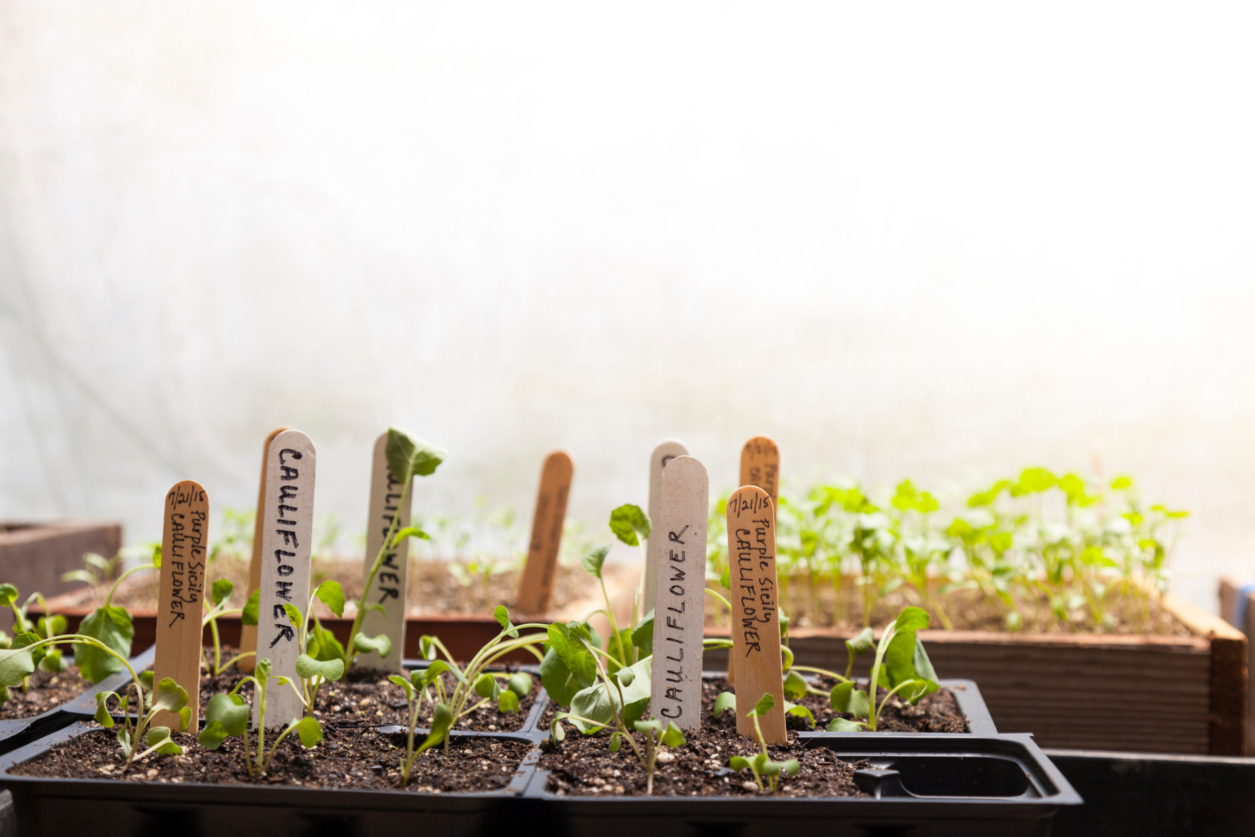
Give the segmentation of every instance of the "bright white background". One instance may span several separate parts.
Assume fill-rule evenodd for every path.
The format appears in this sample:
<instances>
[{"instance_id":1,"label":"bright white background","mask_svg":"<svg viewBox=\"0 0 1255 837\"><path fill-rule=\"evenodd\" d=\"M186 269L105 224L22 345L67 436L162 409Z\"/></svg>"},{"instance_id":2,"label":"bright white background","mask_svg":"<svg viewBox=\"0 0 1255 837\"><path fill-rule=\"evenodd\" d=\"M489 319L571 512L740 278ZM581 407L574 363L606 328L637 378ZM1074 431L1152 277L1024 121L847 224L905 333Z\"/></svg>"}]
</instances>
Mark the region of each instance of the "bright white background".
<instances>
[{"instance_id":1,"label":"bright white background","mask_svg":"<svg viewBox=\"0 0 1255 837\"><path fill-rule=\"evenodd\" d=\"M371 441L389 422L449 447L450 460L417 494L417 511L466 511L477 494L528 507L545 451L565 445L578 459L572 514L598 524L614 504L645 499L648 451L664 436L680 436L709 467L716 487L732 484L740 443L761 432L781 442L786 478L841 472L880 484L909 475L930 488L1000 475L1030 464L1136 474L1148 498L1195 511L1178 559L1182 591L1210 605L1218 571L1255 578L1255 152L1255 24L1249 4L1006 4L550 3L78 2L0 1L0 518L119 517L131 541L158 536L162 492L182 477L203 481L217 508L253 503L263 435L280 422L304 428L319 447L318 508L361 530Z\"/></svg>"}]
</instances>

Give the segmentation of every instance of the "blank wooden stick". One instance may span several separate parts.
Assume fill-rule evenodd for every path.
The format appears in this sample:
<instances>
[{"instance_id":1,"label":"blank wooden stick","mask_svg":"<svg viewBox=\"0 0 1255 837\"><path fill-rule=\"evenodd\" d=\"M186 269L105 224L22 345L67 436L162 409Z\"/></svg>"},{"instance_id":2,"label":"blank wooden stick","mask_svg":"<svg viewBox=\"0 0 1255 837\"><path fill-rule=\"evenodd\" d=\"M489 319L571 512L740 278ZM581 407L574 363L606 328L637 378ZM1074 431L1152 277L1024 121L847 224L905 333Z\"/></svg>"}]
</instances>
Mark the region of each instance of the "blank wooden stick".
<instances>
[{"instance_id":1,"label":"blank wooden stick","mask_svg":"<svg viewBox=\"0 0 1255 837\"><path fill-rule=\"evenodd\" d=\"M364 591L361 606L380 605L385 611L369 610L363 618L361 633L370 638L384 633L391 641L391 650L385 658L373 651L359 654L354 664L364 669L394 672L401 671L406 625L408 576L408 552L410 539L406 538L387 554L369 590ZM406 493L403 506L401 502L404 486L391 474L386 457L387 431L378 437L374 446L363 580L364 588L371 569L389 531L397 532L410 525L412 494ZM392 529L394 518L400 516L396 528Z\"/></svg>"},{"instance_id":2,"label":"blank wooden stick","mask_svg":"<svg viewBox=\"0 0 1255 837\"><path fill-rule=\"evenodd\" d=\"M659 444L652 453L650 463L650 483L648 512L651 523L651 528L646 551L646 563L643 576L641 614L647 614L655 608L656 569L658 564L660 529L657 523L660 512L660 489L663 470L674 459L689 453L685 445L678 440L666 440Z\"/></svg>"},{"instance_id":3,"label":"blank wooden stick","mask_svg":"<svg viewBox=\"0 0 1255 837\"><path fill-rule=\"evenodd\" d=\"M555 451L547 457L543 466L526 562L522 575L517 603L518 610L525 614L541 614L547 611L550 605L568 498L575 465L570 455L564 451Z\"/></svg>"},{"instance_id":4,"label":"blank wooden stick","mask_svg":"<svg viewBox=\"0 0 1255 837\"><path fill-rule=\"evenodd\" d=\"M767 492L755 486L743 486L729 498L727 516L728 557L730 562L733 648L731 653L736 682L737 733L754 737L754 723L747 716L764 694L771 694L775 702L774 708L759 720L765 741L770 744L786 744L775 545L775 519L773 506Z\"/></svg>"},{"instance_id":5,"label":"blank wooden stick","mask_svg":"<svg viewBox=\"0 0 1255 837\"><path fill-rule=\"evenodd\" d=\"M296 661L301 652L297 631L284 610L284 604L295 605L305 616L309 598L315 479L316 453L309 436L298 430L287 430L275 437L269 449L262 535L263 551L257 647L258 658L269 658L272 664L272 674L267 693L266 728L284 726L305 712L300 699L291 685L278 685L277 678L283 676L299 685L300 681L296 674ZM257 726L260 701L253 702L253 725Z\"/></svg>"},{"instance_id":6,"label":"blank wooden stick","mask_svg":"<svg viewBox=\"0 0 1255 837\"><path fill-rule=\"evenodd\" d=\"M658 513L653 522L653 530L662 534L655 592L656 609L654 622L651 708L664 722L672 721L685 733L700 733L701 719L703 610L705 583L707 519L709 508L709 481L707 471L700 461L688 456L679 456L671 461L661 475Z\"/></svg>"},{"instance_id":7,"label":"blank wooden stick","mask_svg":"<svg viewBox=\"0 0 1255 837\"><path fill-rule=\"evenodd\" d=\"M248 598L260 587L261 575L262 537L268 456L270 445L276 436L290 428L285 425L270 431L264 442L254 529L248 588L245 592L244 600L239 603L241 607L246 603ZM256 651L257 626L243 625L241 629L241 637L238 651L242 654ZM255 664L254 657L245 657L238 660L236 664L239 669L245 672L251 672Z\"/></svg>"},{"instance_id":8,"label":"blank wooden stick","mask_svg":"<svg viewBox=\"0 0 1255 837\"><path fill-rule=\"evenodd\" d=\"M207 556L209 500L202 486L190 479L175 484L166 495L153 671L155 684L166 678L171 679L187 692L191 724L195 724L198 717L204 595ZM152 726L165 726L177 732L182 725L178 714L163 710L154 717Z\"/></svg>"}]
</instances>

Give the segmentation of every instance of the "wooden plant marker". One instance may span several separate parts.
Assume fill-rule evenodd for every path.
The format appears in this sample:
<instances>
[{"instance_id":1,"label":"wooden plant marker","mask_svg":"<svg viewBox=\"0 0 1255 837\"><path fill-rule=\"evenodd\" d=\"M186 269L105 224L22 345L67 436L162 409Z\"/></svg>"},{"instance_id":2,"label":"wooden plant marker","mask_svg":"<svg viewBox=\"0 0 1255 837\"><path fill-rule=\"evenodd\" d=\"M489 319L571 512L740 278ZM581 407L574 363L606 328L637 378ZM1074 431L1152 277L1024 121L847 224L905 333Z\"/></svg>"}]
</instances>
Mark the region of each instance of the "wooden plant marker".
<instances>
[{"instance_id":1,"label":"wooden plant marker","mask_svg":"<svg viewBox=\"0 0 1255 837\"><path fill-rule=\"evenodd\" d=\"M737 732L753 738L754 723L747 716L764 694L772 694L775 707L758 721L767 744L786 744L775 544L775 511L767 492L756 486L743 486L729 498L727 514L728 551L732 586L730 598L733 608L732 629L733 643L731 658L736 680Z\"/></svg>"},{"instance_id":2,"label":"wooden plant marker","mask_svg":"<svg viewBox=\"0 0 1255 837\"><path fill-rule=\"evenodd\" d=\"M255 525L249 574L249 586L239 606L243 607L249 597L260 588L262 561L262 536L268 455L270 445L276 436L291 428L282 426L271 431L267 436L263 446L263 455L259 483L258 499L255 516ZM243 625L241 629L241 637L238 653L256 652L257 642L257 626ZM245 672L251 672L255 664L254 657L246 657L236 662L237 668Z\"/></svg>"},{"instance_id":3,"label":"wooden plant marker","mask_svg":"<svg viewBox=\"0 0 1255 837\"><path fill-rule=\"evenodd\" d=\"M769 436L756 436L746 442L742 450L740 464L740 486L752 485L763 489L771 500L773 511L778 504L778 488L780 468L780 455L778 446Z\"/></svg>"},{"instance_id":4,"label":"wooden plant marker","mask_svg":"<svg viewBox=\"0 0 1255 837\"><path fill-rule=\"evenodd\" d=\"M775 508L778 504L778 490L780 457L778 446L769 436L756 436L746 442L742 450L740 464L740 486L752 485L763 489L768 494L772 504L773 524ZM733 686L736 682L736 673L730 656L729 660L728 681Z\"/></svg>"},{"instance_id":5,"label":"wooden plant marker","mask_svg":"<svg viewBox=\"0 0 1255 837\"><path fill-rule=\"evenodd\" d=\"M153 671L155 685L167 677L187 691L192 733L199 715L199 695L209 502L203 486L186 479L172 487L165 498L165 507ZM152 725L169 727L173 731L180 730L181 720L177 714L163 710L155 716Z\"/></svg>"},{"instance_id":6,"label":"wooden plant marker","mask_svg":"<svg viewBox=\"0 0 1255 837\"><path fill-rule=\"evenodd\" d=\"M303 707L295 689L277 684L277 677L284 675L299 686L295 665L300 649L296 631L282 605L293 604L304 613L308 605L310 576L316 456L315 448L308 436L299 430L287 430L275 436L268 451L261 541L263 546L257 650L258 658L270 658L272 673L267 694L266 727L280 727L303 714ZM252 722L257 726L260 701L254 700Z\"/></svg>"},{"instance_id":7,"label":"wooden plant marker","mask_svg":"<svg viewBox=\"0 0 1255 837\"><path fill-rule=\"evenodd\" d=\"M573 477L574 464L571 456L564 451L555 451L546 458L543 467L526 562L522 575L517 603L518 610L525 614L541 614L547 611L550 605L569 492Z\"/></svg>"},{"instance_id":8,"label":"wooden plant marker","mask_svg":"<svg viewBox=\"0 0 1255 837\"><path fill-rule=\"evenodd\" d=\"M647 614L655 608L655 598L656 574L660 547L661 527L656 524L659 519L661 498L660 485L664 468L675 458L688 455L689 451L683 443L677 440L666 440L659 444L652 453L650 464L650 483L648 513L652 525L646 552L646 565L643 571L641 614Z\"/></svg>"},{"instance_id":9,"label":"wooden plant marker","mask_svg":"<svg viewBox=\"0 0 1255 837\"><path fill-rule=\"evenodd\" d=\"M700 733L703 647L703 630L707 524L709 508L709 481L706 468L695 458L681 455L672 460L661 474L658 512L653 521L653 531L662 533L655 594L657 606L654 625L651 706L664 722L673 721L684 733Z\"/></svg>"},{"instance_id":10,"label":"wooden plant marker","mask_svg":"<svg viewBox=\"0 0 1255 837\"><path fill-rule=\"evenodd\" d=\"M400 672L404 647L407 608L408 552L410 539L406 538L394 549L386 554L370 590L363 597L364 605L381 605L385 611L370 610L363 618L361 632L370 638L383 633L391 639L391 649L387 657L381 657L376 651L361 653L356 659L356 665L370 670ZM374 446L363 580L364 584L389 531L398 531L410 525L412 495L406 494L404 507L399 507L404 486L394 478L387 463L386 448L388 436L387 431L378 437ZM391 528L397 514L400 518L395 530Z\"/></svg>"}]
</instances>

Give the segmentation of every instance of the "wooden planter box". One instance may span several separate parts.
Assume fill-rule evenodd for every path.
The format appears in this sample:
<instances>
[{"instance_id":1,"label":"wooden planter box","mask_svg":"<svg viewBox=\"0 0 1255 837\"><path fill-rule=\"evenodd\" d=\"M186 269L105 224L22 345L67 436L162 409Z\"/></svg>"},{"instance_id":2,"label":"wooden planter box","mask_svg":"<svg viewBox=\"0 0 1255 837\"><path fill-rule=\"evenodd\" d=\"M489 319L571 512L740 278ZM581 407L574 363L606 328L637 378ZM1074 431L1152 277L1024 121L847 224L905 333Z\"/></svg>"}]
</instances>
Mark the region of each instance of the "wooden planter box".
<instances>
[{"instance_id":1,"label":"wooden planter box","mask_svg":"<svg viewBox=\"0 0 1255 837\"><path fill-rule=\"evenodd\" d=\"M121 547L122 529L120 524L108 522L68 521L52 523L33 523L11 522L0 524L0 581L17 585L23 599L38 591L50 598L77 586L78 582L61 582L61 574L83 567L83 554L93 552L111 559ZM13 615L6 609L0 615L0 627L10 631Z\"/></svg>"},{"instance_id":2,"label":"wooden planter box","mask_svg":"<svg viewBox=\"0 0 1255 837\"><path fill-rule=\"evenodd\" d=\"M1000 733L1032 733L1039 746L1053 748L1224 755L1243 755L1247 732L1247 638L1220 619L1171 594L1163 604L1196 635L1188 638L1093 635L1055 635L933 630L922 632L931 659L941 677L976 680ZM799 663L843 672L848 661L843 636L832 630L801 629L790 632L790 645ZM708 653L706 667L726 666L726 652ZM858 668L867 675L870 655L864 655ZM708 628L707 635L720 633Z\"/></svg>"},{"instance_id":3,"label":"wooden planter box","mask_svg":"<svg viewBox=\"0 0 1255 837\"><path fill-rule=\"evenodd\" d=\"M404 657L413 659L420 658L419 643L423 635L437 635L457 660L468 660L501 630L492 614L411 612L407 618ZM579 600L553 613L526 616L516 613L511 616L516 623L531 622L554 623L586 618L590 611L605 607L596 580L589 576L590 593L596 592L597 596ZM628 619L631 608L634 572L617 567L606 574L607 585L617 618ZM47 601L50 612L66 616L69 632L76 630L82 619L91 613L95 606L78 604L82 588ZM154 644L156 632L156 611L148 608L130 608L134 629L132 653L138 653ZM320 622L343 643L348 641L354 615L351 608L346 610L344 618L338 618L324 612L319 613ZM218 619L220 639L226 645L238 646L242 626L239 617ZM504 659L521 663L536 663L535 657L521 650ZM608 624L603 616L590 620L603 637L608 635ZM212 645L212 632L207 626L202 633L205 646ZM33 606L30 612L36 614L39 607Z\"/></svg>"},{"instance_id":4,"label":"wooden planter box","mask_svg":"<svg viewBox=\"0 0 1255 837\"><path fill-rule=\"evenodd\" d=\"M1241 592L1242 584L1228 577L1221 577L1219 595L1221 616L1228 622L1235 615ZM1246 719L1246 753L1255 754L1255 694L1248 690L1245 707ZM1236 628L1249 638L1255 630L1255 593L1246 594L1247 606L1245 617ZM1253 647L1248 643L1246 663L1249 671L1255 662L1250 656Z\"/></svg>"}]
</instances>

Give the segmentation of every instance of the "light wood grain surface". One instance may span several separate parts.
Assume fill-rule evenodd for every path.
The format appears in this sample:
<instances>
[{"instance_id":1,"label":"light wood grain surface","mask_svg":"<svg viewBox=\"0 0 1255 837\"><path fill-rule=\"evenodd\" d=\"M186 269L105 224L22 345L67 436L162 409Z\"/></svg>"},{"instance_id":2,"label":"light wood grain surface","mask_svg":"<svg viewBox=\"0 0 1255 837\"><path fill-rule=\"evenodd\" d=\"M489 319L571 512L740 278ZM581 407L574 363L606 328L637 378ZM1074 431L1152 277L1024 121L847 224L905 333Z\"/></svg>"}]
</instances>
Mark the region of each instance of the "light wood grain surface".
<instances>
[{"instance_id":1,"label":"light wood grain surface","mask_svg":"<svg viewBox=\"0 0 1255 837\"><path fill-rule=\"evenodd\" d=\"M195 481L185 480L172 487L166 496L164 506L164 523L157 614L154 665L154 684L169 677L187 692L192 724L198 716L203 613L208 544L209 498L203 487ZM176 714L164 710L156 714L152 724L179 731L181 722Z\"/></svg>"},{"instance_id":2,"label":"light wood grain surface","mask_svg":"<svg viewBox=\"0 0 1255 837\"><path fill-rule=\"evenodd\" d=\"M365 605L378 605L384 608L383 612L373 609L364 614L361 630L365 636L372 637L382 634L388 636L391 642L390 653L384 658L374 651L359 654L354 665L369 670L399 672L403 655L407 606L409 537L386 554L378 573L363 597ZM363 590L372 567L389 531L397 531L410 525L412 500L412 493L407 491L402 503L403 484L391 474L386 457L387 431L378 437L373 447L366 547L363 571ZM398 515L400 520L392 530L394 520Z\"/></svg>"},{"instance_id":3,"label":"light wood grain surface","mask_svg":"<svg viewBox=\"0 0 1255 837\"><path fill-rule=\"evenodd\" d=\"M565 451L555 451L547 457L543 466L526 562L520 583L518 610L525 614L543 614L550 606L568 498L573 477L574 465L572 457Z\"/></svg>"},{"instance_id":4,"label":"light wood grain surface","mask_svg":"<svg viewBox=\"0 0 1255 837\"><path fill-rule=\"evenodd\" d=\"M281 426L270 431L264 442L257 503L256 507L254 533L249 575L249 585L240 603L241 607L253 593L260 588L262 564L262 530L266 484L266 477L269 449L271 443L277 435L291 428L285 426ZM254 652L257 646L257 626L244 625L241 629L239 653ZM245 657L237 662L237 667L242 671L251 672L255 666L254 657Z\"/></svg>"}]
</instances>

